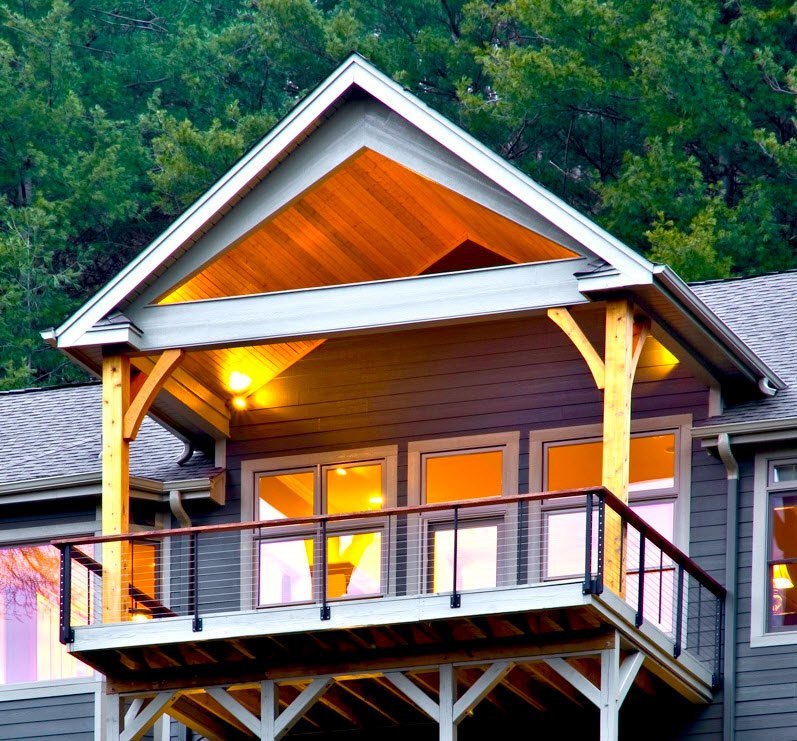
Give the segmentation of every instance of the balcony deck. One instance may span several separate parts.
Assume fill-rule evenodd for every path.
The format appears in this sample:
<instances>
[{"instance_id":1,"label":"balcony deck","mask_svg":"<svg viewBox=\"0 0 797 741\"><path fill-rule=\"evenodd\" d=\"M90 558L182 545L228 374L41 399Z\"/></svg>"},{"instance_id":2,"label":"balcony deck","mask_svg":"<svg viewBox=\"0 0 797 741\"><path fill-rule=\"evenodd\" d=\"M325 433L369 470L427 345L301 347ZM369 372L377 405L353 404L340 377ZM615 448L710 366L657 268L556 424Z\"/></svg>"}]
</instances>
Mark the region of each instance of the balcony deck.
<instances>
[{"instance_id":1,"label":"balcony deck","mask_svg":"<svg viewBox=\"0 0 797 741\"><path fill-rule=\"evenodd\" d=\"M180 540L192 542L187 554L188 600L164 604L131 590L152 619L116 621L106 608L104 623L91 618L88 625L64 624L64 637L73 639L69 651L107 676L112 691L131 697L172 697L171 716L206 720L194 729L221 738L252 735L252 723L241 725L236 708L259 703L248 696L273 681L285 702L295 700L316 678L325 677L336 687L320 706L352 724L369 723L381 708L401 726L419 712L417 698L388 697L396 673L412 676L414 684L439 694L441 688L428 682L446 664L467 687L494 668L501 675L486 695L493 710L506 692L535 709L579 704L584 693L600 692L603 657L613 650L621 657L640 657L630 680L636 692L669 695L692 704L710 701L718 672L722 588L607 491L595 490L505 498L508 509L496 514L494 500L472 500L448 504L291 521L291 527L312 527L316 537L331 538L342 528L383 527L387 590L378 597L333 599L325 593L327 582L319 578L311 603L260 607L241 581L215 584L223 589L237 583L232 604L222 606L212 592L213 572L202 568L203 560L238 543L236 579L253 565L244 557L269 522L130 535L129 543L168 543L171 551ZM510 524L512 549L502 549L497 571L513 575L483 588L412 589L410 552L423 563L419 549L405 547L398 558L395 543L407 543L412 526L396 529L395 520L406 523L433 513L454 516L455 527L483 521L488 514ZM528 553L539 547L540 529L522 524L533 506L554 500L574 501L593 515L584 518L583 573L562 579L533 578L530 560L517 557L516 542ZM608 519L620 514L627 549L622 598L607 585L617 581L604 568L612 562L603 552ZM57 543L81 575L66 573L65 591L74 607L77 585L101 579L102 565L84 554L86 540ZM225 710L216 701L220 687L239 704ZM370 689L357 700L349 690L365 682ZM309 732L313 722L332 727L311 713L303 723ZM227 538L215 552L206 543L210 537ZM652 602L648 578L658 590L658 602ZM171 568L171 595L180 592ZM678 588L675 594L663 595L665 583ZM643 601L633 594L634 583L642 587ZM404 571L404 580L394 579L393 571ZM162 583L155 588L162 599L166 593ZM631 573L636 558L642 569ZM111 538L95 538L95 547ZM430 584L426 575L414 583Z\"/></svg>"}]
</instances>

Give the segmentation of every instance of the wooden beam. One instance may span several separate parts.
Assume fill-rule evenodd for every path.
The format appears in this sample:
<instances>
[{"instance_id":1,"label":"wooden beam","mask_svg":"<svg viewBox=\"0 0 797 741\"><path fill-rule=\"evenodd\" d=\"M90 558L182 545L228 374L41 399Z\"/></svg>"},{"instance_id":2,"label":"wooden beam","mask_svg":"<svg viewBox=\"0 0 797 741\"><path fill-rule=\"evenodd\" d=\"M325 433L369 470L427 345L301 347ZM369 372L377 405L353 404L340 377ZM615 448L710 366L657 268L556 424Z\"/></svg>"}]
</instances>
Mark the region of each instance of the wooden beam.
<instances>
[{"instance_id":1,"label":"wooden beam","mask_svg":"<svg viewBox=\"0 0 797 741\"><path fill-rule=\"evenodd\" d=\"M617 697L618 705L622 705L641 668L645 658L643 652L635 652L625 658L620 666L618 692Z\"/></svg>"},{"instance_id":2,"label":"wooden beam","mask_svg":"<svg viewBox=\"0 0 797 741\"><path fill-rule=\"evenodd\" d=\"M283 737L291 729L322 695L333 681L330 676L314 678L307 686L275 720L274 725L274 737L275 741Z\"/></svg>"},{"instance_id":3,"label":"wooden beam","mask_svg":"<svg viewBox=\"0 0 797 741\"><path fill-rule=\"evenodd\" d=\"M135 344L138 351L147 355L178 346L188 349L202 349L259 343L322 338L380 332L388 328L407 328L456 323L474 318L499 314L518 315L544 310L553 305L572 305L586 303L572 274L584 264L580 259L571 259L362 283L151 306L129 311L130 319L144 332Z\"/></svg>"},{"instance_id":4,"label":"wooden beam","mask_svg":"<svg viewBox=\"0 0 797 741\"><path fill-rule=\"evenodd\" d=\"M463 720L467 713L471 710L504 679L514 666L511 661L500 661L492 664L454 704L453 711L453 721L456 725Z\"/></svg>"},{"instance_id":5,"label":"wooden beam","mask_svg":"<svg viewBox=\"0 0 797 741\"><path fill-rule=\"evenodd\" d=\"M363 690L352 684L354 680L345 680L337 682L336 686L352 696L375 712L380 715L393 724L399 725L399 721L376 702L368 697L368 689Z\"/></svg>"},{"instance_id":6,"label":"wooden beam","mask_svg":"<svg viewBox=\"0 0 797 741\"><path fill-rule=\"evenodd\" d=\"M171 349L163 352L133 398L124 416L124 428L123 435L126 440L132 442L136 437L139 429L151 405L158 393L165 384L174 370L181 362L185 355L185 351L181 349Z\"/></svg>"},{"instance_id":7,"label":"wooden beam","mask_svg":"<svg viewBox=\"0 0 797 741\"><path fill-rule=\"evenodd\" d=\"M117 535L129 531L129 442L123 437L124 419L129 405L130 391L130 364L127 356L119 354L104 357L102 371L102 535ZM129 577L126 571L129 567L129 543L110 542L103 545L102 552L103 575L102 580L103 604L103 622L119 622L127 618L129 598L127 585Z\"/></svg>"},{"instance_id":8,"label":"wooden beam","mask_svg":"<svg viewBox=\"0 0 797 741\"><path fill-rule=\"evenodd\" d=\"M172 370L171 375L162 386L162 390L186 407L192 412L196 422L207 434L215 438L230 437L230 421L231 415L225 401L216 395L183 369L178 367ZM133 356L130 361L136 368L149 375L153 374L156 363L146 356Z\"/></svg>"},{"instance_id":9,"label":"wooden beam","mask_svg":"<svg viewBox=\"0 0 797 741\"><path fill-rule=\"evenodd\" d=\"M632 369L631 374L632 378L632 382L643 350L647 339L650 335L651 323L650 319L646 317L637 317L634 321L634 344L632 356Z\"/></svg>"},{"instance_id":10,"label":"wooden beam","mask_svg":"<svg viewBox=\"0 0 797 741\"><path fill-rule=\"evenodd\" d=\"M597 707L600 707L601 701L601 690L596 686L572 665L562 658L557 658L546 659L545 662L548 666L569 683Z\"/></svg>"},{"instance_id":11,"label":"wooden beam","mask_svg":"<svg viewBox=\"0 0 797 741\"><path fill-rule=\"evenodd\" d=\"M235 718L244 726L257 736L261 733L261 721L238 701L234 698L224 689L220 687L211 687L206 689L206 693Z\"/></svg>"},{"instance_id":12,"label":"wooden beam","mask_svg":"<svg viewBox=\"0 0 797 741\"><path fill-rule=\"evenodd\" d=\"M557 324L573 343L586 362L594 378L597 388L601 390L605 388L605 365L604 361L576 322L567 308L549 308L547 314L552 321Z\"/></svg>"},{"instance_id":13,"label":"wooden beam","mask_svg":"<svg viewBox=\"0 0 797 741\"><path fill-rule=\"evenodd\" d=\"M158 694L141 710L132 717L128 718L128 714L125 715L125 726L119 736L119 741L137 741L142 738L159 717L177 701L177 692L164 691Z\"/></svg>"},{"instance_id":14,"label":"wooden beam","mask_svg":"<svg viewBox=\"0 0 797 741\"><path fill-rule=\"evenodd\" d=\"M399 690L402 694L416 705L421 710L432 719L439 722L440 716L440 709L438 704L433 700L415 684L402 672L388 672L384 674L384 678Z\"/></svg>"},{"instance_id":15,"label":"wooden beam","mask_svg":"<svg viewBox=\"0 0 797 741\"><path fill-rule=\"evenodd\" d=\"M631 399L633 380L633 339L634 321L632 304L626 299L613 299L606 302L605 347L605 383L603 426L602 484L624 502L628 501L630 442L631 426ZM620 518L616 513L606 510L604 557L604 583L620 596L625 594L625 565L624 550L626 540L623 536Z\"/></svg>"},{"instance_id":16,"label":"wooden beam","mask_svg":"<svg viewBox=\"0 0 797 741\"><path fill-rule=\"evenodd\" d=\"M455 705L457 698L456 670L453 664L444 664L439 667L439 741L457 741L457 724L455 716Z\"/></svg>"}]
</instances>

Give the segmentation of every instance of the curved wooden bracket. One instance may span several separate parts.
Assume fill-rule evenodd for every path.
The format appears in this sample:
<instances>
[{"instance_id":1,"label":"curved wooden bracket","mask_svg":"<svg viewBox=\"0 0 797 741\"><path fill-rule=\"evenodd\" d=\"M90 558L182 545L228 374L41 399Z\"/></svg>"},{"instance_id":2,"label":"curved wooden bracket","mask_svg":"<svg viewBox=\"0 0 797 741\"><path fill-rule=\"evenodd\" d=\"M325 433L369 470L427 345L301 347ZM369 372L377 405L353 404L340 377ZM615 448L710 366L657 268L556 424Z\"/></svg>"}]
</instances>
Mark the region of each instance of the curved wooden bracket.
<instances>
[{"instance_id":1,"label":"curved wooden bracket","mask_svg":"<svg viewBox=\"0 0 797 741\"><path fill-rule=\"evenodd\" d=\"M163 352L150 372L142 383L138 392L130 403L124 415L123 432L124 440L133 441L136 437L143 420L156 396L185 356L185 351L181 349L171 349Z\"/></svg>"},{"instance_id":2,"label":"curved wooden bracket","mask_svg":"<svg viewBox=\"0 0 797 741\"><path fill-rule=\"evenodd\" d=\"M631 376L633 380L640 357L646 341L650 334L651 321L646 317L638 317L634 319L634 344L631 365Z\"/></svg>"},{"instance_id":3,"label":"curved wooden bracket","mask_svg":"<svg viewBox=\"0 0 797 741\"><path fill-rule=\"evenodd\" d=\"M568 309L564 308L550 308L547 313L548 317L561 328L564 333L569 337L586 362L592 374L598 389L603 390L605 386L605 365L603 360L583 331L573 318Z\"/></svg>"}]
</instances>

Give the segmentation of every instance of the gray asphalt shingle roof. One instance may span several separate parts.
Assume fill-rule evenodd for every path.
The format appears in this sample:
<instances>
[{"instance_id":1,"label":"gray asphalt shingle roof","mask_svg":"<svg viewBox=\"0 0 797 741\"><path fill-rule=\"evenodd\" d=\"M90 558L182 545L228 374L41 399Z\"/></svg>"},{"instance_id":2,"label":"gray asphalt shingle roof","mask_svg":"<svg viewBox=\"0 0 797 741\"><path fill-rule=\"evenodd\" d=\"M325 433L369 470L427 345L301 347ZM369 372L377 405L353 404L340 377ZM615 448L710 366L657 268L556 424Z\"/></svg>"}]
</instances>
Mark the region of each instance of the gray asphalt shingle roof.
<instances>
[{"instance_id":1,"label":"gray asphalt shingle roof","mask_svg":"<svg viewBox=\"0 0 797 741\"><path fill-rule=\"evenodd\" d=\"M97 384L45 389L31 389L0 393L0 484L30 481L37 479L80 474L101 474L101 387ZM164 481L206 477L215 470L212 461L202 454L196 454L183 466L176 464L185 449L182 442L148 417L131 447L130 475Z\"/></svg>"},{"instance_id":2,"label":"gray asphalt shingle roof","mask_svg":"<svg viewBox=\"0 0 797 741\"><path fill-rule=\"evenodd\" d=\"M755 277L698 283L691 286L698 296L767 364L788 384L788 388L778 392L776 396L728 408L721 417L713 417L705 424L736 423L791 418L797 418L797 270Z\"/></svg>"}]
</instances>

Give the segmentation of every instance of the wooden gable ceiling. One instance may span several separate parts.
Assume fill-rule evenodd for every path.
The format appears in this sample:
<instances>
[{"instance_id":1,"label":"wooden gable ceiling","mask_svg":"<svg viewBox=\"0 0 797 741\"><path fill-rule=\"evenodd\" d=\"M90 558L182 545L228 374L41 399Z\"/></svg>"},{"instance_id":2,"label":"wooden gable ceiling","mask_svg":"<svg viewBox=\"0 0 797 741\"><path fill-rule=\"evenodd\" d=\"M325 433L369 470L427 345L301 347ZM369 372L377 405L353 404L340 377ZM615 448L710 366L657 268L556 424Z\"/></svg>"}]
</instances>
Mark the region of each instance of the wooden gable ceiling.
<instances>
[{"instance_id":1,"label":"wooden gable ceiling","mask_svg":"<svg viewBox=\"0 0 797 741\"><path fill-rule=\"evenodd\" d=\"M419 275L464 242L474 242L514 264L575 257L573 252L367 148L195 274L160 297L158 303L171 303L386 279Z\"/></svg>"},{"instance_id":2,"label":"wooden gable ceiling","mask_svg":"<svg viewBox=\"0 0 797 741\"><path fill-rule=\"evenodd\" d=\"M571 251L367 148L177 287L162 295L158 302L163 304L420 275L420 274L576 257ZM229 395L229 380L233 371L243 372L252 379L251 391L263 386L319 345L323 339L190 353L183 368L207 387Z\"/></svg>"}]
</instances>

